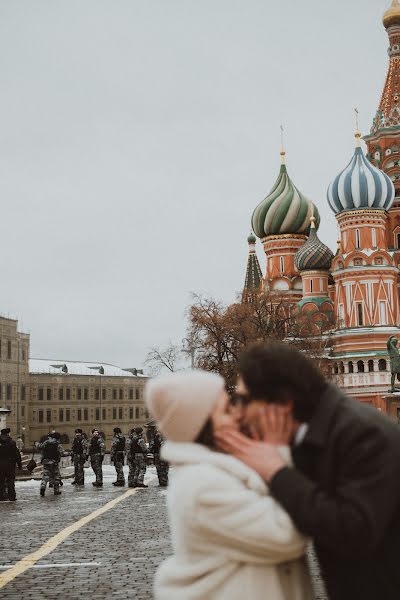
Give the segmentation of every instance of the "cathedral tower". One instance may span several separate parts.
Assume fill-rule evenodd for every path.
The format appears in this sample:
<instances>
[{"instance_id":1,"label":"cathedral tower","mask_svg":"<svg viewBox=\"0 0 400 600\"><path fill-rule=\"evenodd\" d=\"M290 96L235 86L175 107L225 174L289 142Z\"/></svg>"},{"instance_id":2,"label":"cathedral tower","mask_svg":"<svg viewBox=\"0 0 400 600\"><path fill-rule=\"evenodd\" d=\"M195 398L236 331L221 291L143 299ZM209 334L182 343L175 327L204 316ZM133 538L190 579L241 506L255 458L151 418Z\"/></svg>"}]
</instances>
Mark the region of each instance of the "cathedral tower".
<instances>
[{"instance_id":1,"label":"cathedral tower","mask_svg":"<svg viewBox=\"0 0 400 600\"><path fill-rule=\"evenodd\" d=\"M293 183L288 174L285 162L285 152L281 151L281 165L279 175L273 187L267 196L254 210L252 218L252 225L254 232L262 241L266 257L265 291L284 297L289 304L298 302L302 297L302 281L299 273L295 265L295 256L297 252L307 239L310 228L310 219L314 214L316 227L319 227L320 219L317 208L297 188Z\"/></svg>"},{"instance_id":2,"label":"cathedral tower","mask_svg":"<svg viewBox=\"0 0 400 600\"><path fill-rule=\"evenodd\" d=\"M299 313L297 318L302 325L302 331L306 334L318 335L325 332L333 326L334 316L334 309L329 290L329 272L334 254L318 237L315 225L315 218L311 217L310 233L308 239L295 255L295 265L302 278L303 296L297 305Z\"/></svg>"},{"instance_id":3,"label":"cathedral tower","mask_svg":"<svg viewBox=\"0 0 400 600\"><path fill-rule=\"evenodd\" d=\"M256 244L257 238L252 232L247 240L249 249L245 281L242 297L243 301L251 301L255 294L257 294L261 291L263 278L256 251Z\"/></svg>"},{"instance_id":4,"label":"cathedral tower","mask_svg":"<svg viewBox=\"0 0 400 600\"><path fill-rule=\"evenodd\" d=\"M386 345L389 335L399 335L399 303L397 289L398 269L387 241L386 228L395 193L393 183L387 174L373 165L365 156L360 146L361 134L357 131L354 155L344 170L335 177L328 190L328 203L335 214L340 230L340 243L338 251L332 262L332 273L335 283L335 312L337 328L332 335L332 350L336 373L343 374L342 380L336 381L354 397L358 395L360 400L371 401L379 408L385 409L381 393L377 384L386 385L386 375L378 373L387 369L387 350Z\"/></svg>"},{"instance_id":5,"label":"cathedral tower","mask_svg":"<svg viewBox=\"0 0 400 600\"><path fill-rule=\"evenodd\" d=\"M395 190L395 198L389 211L386 226L387 247L394 251L396 264L400 264L400 5L398 0L393 0L391 6L385 13L383 17L383 24L387 32L389 40L389 46L388 50L389 62L387 74L380 102L369 135L363 137L368 147L368 158L373 164L386 173L393 183Z\"/></svg>"}]
</instances>

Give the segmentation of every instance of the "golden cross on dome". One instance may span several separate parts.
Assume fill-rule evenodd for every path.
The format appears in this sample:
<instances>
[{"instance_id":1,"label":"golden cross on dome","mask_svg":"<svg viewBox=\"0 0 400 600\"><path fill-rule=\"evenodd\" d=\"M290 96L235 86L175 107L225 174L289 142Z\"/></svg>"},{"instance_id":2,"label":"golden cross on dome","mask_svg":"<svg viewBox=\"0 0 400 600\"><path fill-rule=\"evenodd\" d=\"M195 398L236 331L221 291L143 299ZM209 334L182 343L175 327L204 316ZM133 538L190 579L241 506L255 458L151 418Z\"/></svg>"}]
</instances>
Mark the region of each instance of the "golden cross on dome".
<instances>
[{"instance_id":1,"label":"golden cross on dome","mask_svg":"<svg viewBox=\"0 0 400 600\"><path fill-rule=\"evenodd\" d=\"M358 147L360 146L360 142L361 134L359 128L359 111L357 107L355 108L354 109L355 116L356 132L355 130L356 146Z\"/></svg>"},{"instance_id":2,"label":"golden cross on dome","mask_svg":"<svg viewBox=\"0 0 400 600\"><path fill-rule=\"evenodd\" d=\"M284 164L285 162L285 155L286 153L284 147L284 128L282 124L280 125L281 137L281 150L280 154L281 158L281 163Z\"/></svg>"}]
</instances>

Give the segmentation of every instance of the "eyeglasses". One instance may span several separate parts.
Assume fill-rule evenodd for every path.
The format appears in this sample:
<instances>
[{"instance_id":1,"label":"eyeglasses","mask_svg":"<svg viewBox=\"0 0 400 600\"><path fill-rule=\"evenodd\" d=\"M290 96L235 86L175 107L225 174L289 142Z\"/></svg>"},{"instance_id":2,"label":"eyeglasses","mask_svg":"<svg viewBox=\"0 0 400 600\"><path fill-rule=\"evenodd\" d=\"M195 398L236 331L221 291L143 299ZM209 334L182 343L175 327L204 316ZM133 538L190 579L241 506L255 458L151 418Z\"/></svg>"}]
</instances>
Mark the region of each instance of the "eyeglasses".
<instances>
[{"instance_id":1,"label":"eyeglasses","mask_svg":"<svg viewBox=\"0 0 400 600\"><path fill-rule=\"evenodd\" d=\"M241 394L235 391L231 394L230 401L230 405L233 407L242 407L246 406L251 402L251 398L249 394Z\"/></svg>"}]
</instances>

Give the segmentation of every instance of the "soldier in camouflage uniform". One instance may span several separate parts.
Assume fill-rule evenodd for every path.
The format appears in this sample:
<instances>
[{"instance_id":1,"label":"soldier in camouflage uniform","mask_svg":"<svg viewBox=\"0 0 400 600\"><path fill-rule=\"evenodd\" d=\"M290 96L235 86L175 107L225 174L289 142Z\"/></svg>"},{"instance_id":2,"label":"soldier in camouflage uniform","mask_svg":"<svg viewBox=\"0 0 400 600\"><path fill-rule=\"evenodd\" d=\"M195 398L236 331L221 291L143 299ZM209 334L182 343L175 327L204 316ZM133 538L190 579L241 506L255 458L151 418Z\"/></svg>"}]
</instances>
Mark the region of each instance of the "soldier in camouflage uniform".
<instances>
[{"instance_id":1,"label":"soldier in camouflage uniform","mask_svg":"<svg viewBox=\"0 0 400 600\"><path fill-rule=\"evenodd\" d=\"M129 468L128 477L128 485L130 488L134 487L134 478L135 466L134 457L131 453L132 444L137 440L137 435L135 432L135 428L133 428L130 433L126 441L125 454L126 454L127 464Z\"/></svg>"},{"instance_id":2,"label":"soldier in camouflage uniform","mask_svg":"<svg viewBox=\"0 0 400 600\"><path fill-rule=\"evenodd\" d=\"M72 461L74 465L74 481L71 482L72 485L84 486L84 465L87 459L87 442L83 434L82 429L78 428L75 431L75 436L72 443Z\"/></svg>"},{"instance_id":3,"label":"soldier in camouflage uniform","mask_svg":"<svg viewBox=\"0 0 400 600\"><path fill-rule=\"evenodd\" d=\"M130 447L130 456L133 466L133 474L131 487L147 488L148 486L144 484L144 476L146 472L146 467L147 447L143 437L143 430L140 426L133 429L134 437L131 442Z\"/></svg>"},{"instance_id":4,"label":"soldier in camouflage uniform","mask_svg":"<svg viewBox=\"0 0 400 600\"><path fill-rule=\"evenodd\" d=\"M91 484L95 487L103 487L103 478L102 465L104 457L105 451L105 444L103 439L100 435L98 429L93 428L92 431L92 437L90 441L89 448L89 453L91 465L94 472L96 476L96 481Z\"/></svg>"},{"instance_id":5,"label":"soldier in camouflage uniform","mask_svg":"<svg viewBox=\"0 0 400 600\"><path fill-rule=\"evenodd\" d=\"M43 473L40 488L40 495L44 497L47 483L50 483L54 489L54 495L58 495L62 493L59 489L60 483L60 478L59 463L64 451L60 443L60 434L56 432L49 434L48 438L43 443L39 445L42 453L42 457Z\"/></svg>"},{"instance_id":6,"label":"soldier in camouflage uniform","mask_svg":"<svg viewBox=\"0 0 400 600\"><path fill-rule=\"evenodd\" d=\"M153 453L154 459L154 463L156 467L160 487L164 487L168 486L169 463L161 459L161 449L163 444L165 440L160 432L156 430L150 443L149 451Z\"/></svg>"},{"instance_id":7,"label":"soldier in camouflage uniform","mask_svg":"<svg viewBox=\"0 0 400 600\"><path fill-rule=\"evenodd\" d=\"M125 443L125 437L123 436L120 427L113 428L114 435L111 446L110 455L110 459L114 466L116 471L117 479L113 484L115 486L125 486L125 478L123 470L124 463Z\"/></svg>"}]
</instances>

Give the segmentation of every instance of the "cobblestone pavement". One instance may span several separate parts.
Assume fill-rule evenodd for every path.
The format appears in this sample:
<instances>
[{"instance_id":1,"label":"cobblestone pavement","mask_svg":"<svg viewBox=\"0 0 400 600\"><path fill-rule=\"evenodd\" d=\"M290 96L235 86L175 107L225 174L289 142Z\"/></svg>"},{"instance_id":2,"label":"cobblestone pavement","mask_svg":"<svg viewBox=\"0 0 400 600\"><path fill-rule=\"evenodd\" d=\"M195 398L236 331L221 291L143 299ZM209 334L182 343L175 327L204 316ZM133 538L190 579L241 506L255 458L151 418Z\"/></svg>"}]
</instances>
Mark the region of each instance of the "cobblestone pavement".
<instances>
[{"instance_id":1,"label":"cobblestone pavement","mask_svg":"<svg viewBox=\"0 0 400 600\"><path fill-rule=\"evenodd\" d=\"M134 598L138 600L152 600L152 582L156 566L170 553L170 545L165 503L166 490L158 487L154 469L150 468L147 472L146 478L153 477L147 490L141 489L75 532L50 553L37 562L34 566L18 576L0 591L0 596L12 600L60 599L73 600L86 596L92 599L124 598ZM116 478L113 467L105 467L104 488L94 488L91 484L94 479L90 469L85 470L85 488L70 485L70 479L64 482L61 496L54 496L53 491L48 489L44 498L39 497L39 482L17 482L17 503L6 502L0 504L1 537L0 542L0 574L27 555L38 549L50 538L68 526L123 494L128 488L115 488L110 484ZM326 600L317 578L316 600ZM315 561L311 555L312 570L316 572Z\"/></svg>"}]
</instances>

